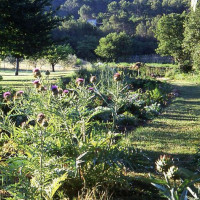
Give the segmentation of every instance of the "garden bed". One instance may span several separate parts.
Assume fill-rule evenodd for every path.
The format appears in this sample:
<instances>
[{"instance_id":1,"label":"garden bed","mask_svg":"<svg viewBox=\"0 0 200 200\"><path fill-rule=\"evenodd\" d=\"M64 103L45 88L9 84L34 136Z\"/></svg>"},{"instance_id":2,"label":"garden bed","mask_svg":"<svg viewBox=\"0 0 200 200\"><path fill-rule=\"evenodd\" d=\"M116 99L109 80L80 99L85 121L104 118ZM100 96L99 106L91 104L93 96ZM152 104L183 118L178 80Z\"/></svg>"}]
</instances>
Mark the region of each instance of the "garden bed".
<instances>
[{"instance_id":1,"label":"garden bed","mask_svg":"<svg viewBox=\"0 0 200 200\"><path fill-rule=\"evenodd\" d=\"M79 195L84 195L83 191L87 191L91 194L97 196L102 194L102 191L107 191L104 195L111 196L122 196L116 191L127 191L128 195L132 195L138 198L138 195L147 196L148 200L150 194L141 193L139 185L127 174L131 172L148 172L148 166L153 165L143 153L138 151L126 136L126 131L129 127L134 128L159 115L163 107L173 98L178 95L177 91L173 91L169 85L155 80L139 79L122 71L118 72L111 68L102 68L91 71L83 70L78 71L76 77L67 82L59 81L57 85L53 85L48 81L48 77L42 77L40 71L36 69L34 72L35 80L33 86L23 91L9 90L3 89L1 109L2 109L1 124L1 140L0 169L2 193L9 194L12 198L19 199L60 199L77 197ZM96 186L96 194L91 192ZM155 192L151 189L149 193Z\"/></svg>"}]
</instances>

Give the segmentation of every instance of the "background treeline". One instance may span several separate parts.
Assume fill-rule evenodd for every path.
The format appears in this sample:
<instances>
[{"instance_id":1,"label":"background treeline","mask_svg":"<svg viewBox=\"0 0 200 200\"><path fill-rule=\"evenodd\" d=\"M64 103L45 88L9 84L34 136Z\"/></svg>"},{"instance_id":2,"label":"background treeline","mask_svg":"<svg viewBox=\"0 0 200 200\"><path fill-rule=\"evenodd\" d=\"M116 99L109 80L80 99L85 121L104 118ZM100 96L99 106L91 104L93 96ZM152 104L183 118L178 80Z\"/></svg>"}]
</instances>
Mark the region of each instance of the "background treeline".
<instances>
[{"instance_id":1,"label":"background treeline","mask_svg":"<svg viewBox=\"0 0 200 200\"><path fill-rule=\"evenodd\" d=\"M95 51L99 43L100 38L105 37L111 33L118 33L122 32L129 37L129 46L125 53L123 52L118 52L122 57L130 55L135 55L154 54L157 47L157 40L155 37L155 31L158 21L163 14L177 13L181 13L188 10L190 6L190 0L133 0L129 1L123 0L115 0L117 1L105 0L57 0L52 3L55 8L59 6L58 15L67 18L54 33L54 36L56 40L64 41L70 44L77 56L84 59L91 60L97 59L97 55L106 60L117 60L118 57L103 56L96 52ZM96 27L86 22L91 19L96 19ZM112 43L113 39L106 41Z\"/></svg>"},{"instance_id":2,"label":"background treeline","mask_svg":"<svg viewBox=\"0 0 200 200\"><path fill-rule=\"evenodd\" d=\"M199 34L200 30L199 25L199 16L198 5L195 13L190 7L190 0L165 0L161 1L153 0L136 0L132 1L122 0L118 1L98 0L85 0L81 1L77 0L58 1L44 0L16 0L12 2L7 0L3 0L2 4L0 4L0 28L0 58L5 60L9 57L17 59L16 70L16 75L18 74L19 62L23 59L34 59L32 60L45 59L52 67L53 72L55 65L62 61L68 62L68 55L74 55L85 60L96 61L99 59L102 61L112 61L119 62L121 61L134 62L130 59L135 55L151 55L156 53L165 56L172 56L175 62L180 64L181 67L187 71L194 65L199 66L199 48L198 44L200 40Z\"/></svg>"}]
</instances>

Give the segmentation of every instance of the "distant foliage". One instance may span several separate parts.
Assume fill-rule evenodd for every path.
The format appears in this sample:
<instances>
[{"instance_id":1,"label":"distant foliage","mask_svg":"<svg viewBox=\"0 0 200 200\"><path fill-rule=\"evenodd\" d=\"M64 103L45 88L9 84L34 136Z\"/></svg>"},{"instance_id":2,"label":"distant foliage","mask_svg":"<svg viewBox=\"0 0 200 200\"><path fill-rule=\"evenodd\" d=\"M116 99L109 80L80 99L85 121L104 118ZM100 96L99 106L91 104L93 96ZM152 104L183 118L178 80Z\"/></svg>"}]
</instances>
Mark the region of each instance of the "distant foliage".
<instances>
[{"instance_id":1,"label":"distant foliage","mask_svg":"<svg viewBox=\"0 0 200 200\"><path fill-rule=\"evenodd\" d=\"M131 55L135 55L154 54L157 47L157 43L154 32L158 21L163 14L177 13L181 14L183 11L188 9L190 5L190 0L182 0L178 1L174 0L142 0L140 1L136 0L132 1L124 0L118 0L114 1L106 0L64 0L60 1L61 7L57 14L64 16L73 16L61 25L60 30L55 31L58 38L62 38L67 40L66 42L72 46L77 56L85 59L87 54L88 55L87 59L92 60L97 59L94 52L98 44L98 42L101 37L105 37L110 33L116 32L117 33L124 32L132 38L135 47ZM86 22L90 19L96 20L96 25L92 26ZM84 51L84 46L87 51Z\"/></svg>"}]
</instances>

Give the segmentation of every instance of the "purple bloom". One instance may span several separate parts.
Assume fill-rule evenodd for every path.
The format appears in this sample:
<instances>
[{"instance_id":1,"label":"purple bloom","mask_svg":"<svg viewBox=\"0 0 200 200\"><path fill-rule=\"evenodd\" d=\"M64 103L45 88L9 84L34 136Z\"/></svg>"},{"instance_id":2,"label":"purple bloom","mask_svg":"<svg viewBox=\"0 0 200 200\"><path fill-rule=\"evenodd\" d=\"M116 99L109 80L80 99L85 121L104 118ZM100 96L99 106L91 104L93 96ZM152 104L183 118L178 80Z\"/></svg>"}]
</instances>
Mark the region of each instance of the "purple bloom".
<instances>
[{"instance_id":1,"label":"purple bloom","mask_svg":"<svg viewBox=\"0 0 200 200\"><path fill-rule=\"evenodd\" d=\"M11 93L10 92L6 92L4 93L3 94L3 98L6 99L11 96Z\"/></svg>"},{"instance_id":2,"label":"purple bloom","mask_svg":"<svg viewBox=\"0 0 200 200\"><path fill-rule=\"evenodd\" d=\"M38 68L36 68L34 69L33 70L34 73L40 71Z\"/></svg>"},{"instance_id":3,"label":"purple bloom","mask_svg":"<svg viewBox=\"0 0 200 200\"><path fill-rule=\"evenodd\" d=\"M77 78L76 80L76 84L79 86L81 86L83 84L84 80L83 78Z\"/></svg>"},{"instance_id":4,"label":"purple bloom","mask_svg":"<svg viewBox=\"0 0 200 200\"><path fill-rule=\"evenodd\" d=\"M39 84L39 80L35 80L34 82L33 80L33 84Z\"/></svg>"},{"instance_id":5,"label":"purple bloom","mask_svg":"<svg viewBox=\"0 0 200 200\"><path fill-rule=\"evenodd\" d=\"M79 82L83 82L85 80L82 78L77 78L76 80L77 84Z\"/></svg>"},{"instance_id":6,"label":"purple bloom","mask_svg":"<svg viewBox=\"0 0 200 200\"><path fill-rule=\"evenodd\" d=\"M92 87L87 88L91 91L94 91L94 88Z\"/></svg>"},{"instance_id":7,"label":"purple bloom","mask_svg":"<svg viewBox=\"0 0 200 200\"><path fill-rule=\"evenodd\" d=\"M58 86L54 85L52 85L51 88L52 91L57 91L58 90Z\"/></svg>"},{"instance_id":8,"label":"purple bloom","mask_svg":"<svg viewBox=\"0 0 200 200\"><path fill-rule=\"evenodd\" d=\"M22 94L25 92L21 90L16 93Z\"/></svg>"},{"instance_id":9,"label":"purple bloom","mask_svg":"<svg viewBox=\"0 0 200 200\"><path fill-rule=\"evenodd\" d=\"M69 93L69 90L64 90L63 93L65 94Z\"/></svg>"},{"instance_id":10,"label":"purple bloom","mask_svg":"<svg viewBox=\"0 0 200 200\"><path fill-rule=\"evenodd\" d=\"M35 78L40 77L41 77L41 73L39 69L37 68L36 67L33 71L33 74Z\"/></svg>"},{"instance_id":11,"label":"purple bloom","mask_svg":"<svg viewBox=\"0 0 200 200\"><path fill-rule=\"evenodd\" d=\"M24 91L17 91L15 96L17 97L21 97L24 93Z\"/></svg>"}]
</instances>

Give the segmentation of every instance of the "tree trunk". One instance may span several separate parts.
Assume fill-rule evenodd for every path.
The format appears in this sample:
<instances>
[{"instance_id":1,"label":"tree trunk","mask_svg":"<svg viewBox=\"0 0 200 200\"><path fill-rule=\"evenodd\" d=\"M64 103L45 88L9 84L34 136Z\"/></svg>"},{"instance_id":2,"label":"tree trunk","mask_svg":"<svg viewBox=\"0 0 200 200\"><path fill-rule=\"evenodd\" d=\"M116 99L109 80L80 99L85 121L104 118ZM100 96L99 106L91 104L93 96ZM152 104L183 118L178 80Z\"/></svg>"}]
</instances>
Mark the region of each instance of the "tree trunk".
<instances>
[{"instance_id":1,"label":"tree trunk","mask_svg":"<svg viewBox=\"0 0 200 200\"><path fill-rule=\"evenodd\" d=\"M19 68L19 58L16 58L16 65L15 76L19 75L18 74Z\"/></svg>"},{"instance_id":2,"label":"tree trunk","mask_svg":"<svg viewBox=\"0 0 200 200\"><path fill-rule=\"evenodd\" d=\"M52 64L52 72L55 72L55 64Z\"/></svg>"}]
</instances>

